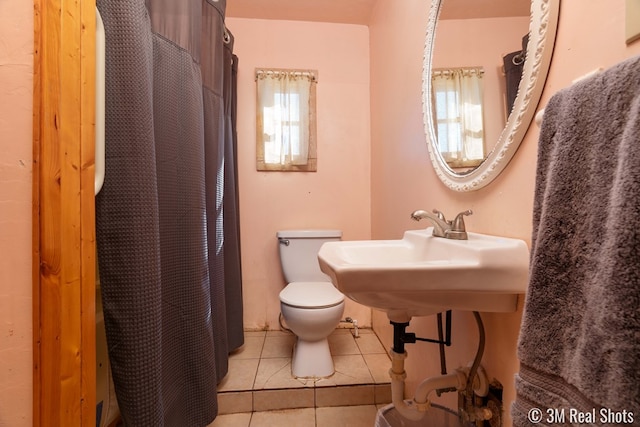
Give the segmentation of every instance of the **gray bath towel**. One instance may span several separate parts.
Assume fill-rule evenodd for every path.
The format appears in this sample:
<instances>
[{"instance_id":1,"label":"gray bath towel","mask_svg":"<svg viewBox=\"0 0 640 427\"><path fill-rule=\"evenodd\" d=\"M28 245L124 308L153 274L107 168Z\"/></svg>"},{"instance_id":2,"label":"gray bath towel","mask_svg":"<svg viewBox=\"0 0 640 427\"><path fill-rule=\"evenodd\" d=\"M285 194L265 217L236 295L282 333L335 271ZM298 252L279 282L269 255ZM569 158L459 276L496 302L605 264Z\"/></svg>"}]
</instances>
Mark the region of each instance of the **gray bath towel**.
<instances>
[{"instance_id":1,"label":"gray bath towel","mask_svg":"<svg viewBox=\"0 0 640 427\"><path fill-rule=\"evenodd\" d=\"M640 57L634 57L556 94L546 106L540 135L534 206L530 278L518 348L521 367L516 379L517 398L511 410L515 426L529 426L540 418L540 425L562 425L579 425L579 416L588 425L640 424Z\"/></svg>"}]
</instances>

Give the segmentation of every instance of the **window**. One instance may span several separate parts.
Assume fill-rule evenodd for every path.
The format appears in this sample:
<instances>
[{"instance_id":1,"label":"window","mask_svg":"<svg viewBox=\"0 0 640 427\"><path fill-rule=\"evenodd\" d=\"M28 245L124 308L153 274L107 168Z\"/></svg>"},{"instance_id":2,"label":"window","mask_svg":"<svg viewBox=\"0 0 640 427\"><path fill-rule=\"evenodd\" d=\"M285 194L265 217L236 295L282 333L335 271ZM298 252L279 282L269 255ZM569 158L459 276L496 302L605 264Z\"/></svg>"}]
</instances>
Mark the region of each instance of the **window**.
<instances>
[{"instance_id":1,"label":"window","mask_svg":"<svg viewBox=\"0 0 640 427\"><path fill-rule=\"evenodd\" d=\"M474 167L480 164L485 157L482 101L483 95L483 76L484 72L482 68L455 68L451 69L437 69L432 72L432 86L435 130L438 141L440 152L447 163L451 168L464 167Z\"/></svg>"},{"instance_id":2,"label":"window","mask_svg":"<svg viewBox=\"0 0 640 427\"><path fill-rule=\"evenodd\" d=\"M257 171L317 171L316 142L316 94L317 72L308 70L259 69L256 72L257 100L256 144L257 152Z\"/></svg>"}]
</instances>

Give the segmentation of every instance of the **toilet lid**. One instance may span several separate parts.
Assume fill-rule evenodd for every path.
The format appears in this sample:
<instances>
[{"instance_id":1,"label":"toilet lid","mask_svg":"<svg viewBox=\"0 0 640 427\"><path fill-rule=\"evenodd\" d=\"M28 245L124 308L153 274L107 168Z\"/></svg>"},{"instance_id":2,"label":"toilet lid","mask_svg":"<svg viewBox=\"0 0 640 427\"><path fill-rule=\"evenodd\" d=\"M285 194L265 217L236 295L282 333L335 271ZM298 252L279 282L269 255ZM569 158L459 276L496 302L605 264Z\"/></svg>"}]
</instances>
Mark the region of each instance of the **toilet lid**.
<instances>
[{"instance_id":1,"label":"toilet lid","mask_svg":"<svg viewBox=\"0 0 640 427\"><path fill-rule=\"evenodd\" d=\"M337 305L344 301L344 295L334 287L333 283L327 282L295 282L287 285L280 293L280 301L291 306L306 308L323 308Z\"/></svg>"}]
</instances>

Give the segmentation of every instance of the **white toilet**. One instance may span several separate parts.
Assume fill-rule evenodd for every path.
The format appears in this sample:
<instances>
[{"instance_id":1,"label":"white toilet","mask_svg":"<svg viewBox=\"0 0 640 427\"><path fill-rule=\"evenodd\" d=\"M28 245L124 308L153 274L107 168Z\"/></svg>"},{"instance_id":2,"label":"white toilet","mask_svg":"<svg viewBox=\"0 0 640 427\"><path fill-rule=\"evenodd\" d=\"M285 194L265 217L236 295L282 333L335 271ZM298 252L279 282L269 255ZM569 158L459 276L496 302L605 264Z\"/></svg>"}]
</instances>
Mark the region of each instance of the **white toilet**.
<instances>
[{"instance_id":1,"label":"white toilet","mask_svg":"<svg viewBox=\"0 0 640 427\"><path fill-rule=\"evenodd\" d=\"M292 360L292 372L295 377L306 378L328 377L335 372L327 338L340 322L344 311L344 295L335 288L328 276L321 272L317 257L318 251L324 242L340 240L342 233L337 230L290 230L277 232L281 265L287 285L280 293L281 311L287 325L297 337Z\"/></svg>"}]
</instances>

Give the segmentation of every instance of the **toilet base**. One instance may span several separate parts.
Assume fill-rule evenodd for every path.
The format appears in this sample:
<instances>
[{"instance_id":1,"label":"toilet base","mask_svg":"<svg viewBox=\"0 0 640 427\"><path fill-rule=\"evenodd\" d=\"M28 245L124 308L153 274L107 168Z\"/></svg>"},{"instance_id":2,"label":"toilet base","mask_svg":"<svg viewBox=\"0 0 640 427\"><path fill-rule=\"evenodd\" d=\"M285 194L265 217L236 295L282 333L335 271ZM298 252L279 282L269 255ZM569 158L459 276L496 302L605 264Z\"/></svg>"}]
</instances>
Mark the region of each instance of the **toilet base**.
<instances>
[{"instance_id":1,"label":"toilet base","mask_svg":"<svg viewBox=\"0 0 640 427\"><path fill-rule=\"evenodd\" d=\"M327 339L316 341L304 341L298 337L293 351L292 366L292 373L294 377L301 378L321 378L331 376L334 372L334 366Z\"/></svg>"}]
</instances>

